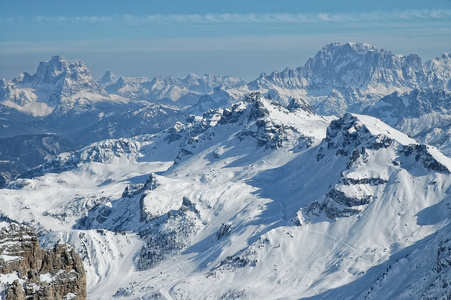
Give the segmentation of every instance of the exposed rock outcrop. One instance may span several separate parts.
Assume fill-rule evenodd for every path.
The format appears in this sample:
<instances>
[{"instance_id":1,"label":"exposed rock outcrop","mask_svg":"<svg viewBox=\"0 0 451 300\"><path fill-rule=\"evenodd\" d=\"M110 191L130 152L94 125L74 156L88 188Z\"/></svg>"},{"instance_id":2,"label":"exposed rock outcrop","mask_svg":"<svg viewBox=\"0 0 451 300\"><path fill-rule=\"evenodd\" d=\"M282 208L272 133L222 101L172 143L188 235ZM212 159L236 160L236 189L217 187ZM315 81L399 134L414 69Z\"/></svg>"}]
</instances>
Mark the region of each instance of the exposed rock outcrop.
<instances>
[{"instance_id":1,"label":"exposed rock outcrop","mask_svg":"<svg viewBox=\"0 0 451 300\"><path fill-rule=\"evenodd\" d=\"M8 275L7 278L11 278L12 282L2 282L0 286L0 294L7 299L86 299L86 276L82 261L80 257L75 251L73 247L64 243L58 243L51 249L42 249L36 234L32 229L26 226L13 223L0 222L0 274Z\"/></svg>"}]
</instances>

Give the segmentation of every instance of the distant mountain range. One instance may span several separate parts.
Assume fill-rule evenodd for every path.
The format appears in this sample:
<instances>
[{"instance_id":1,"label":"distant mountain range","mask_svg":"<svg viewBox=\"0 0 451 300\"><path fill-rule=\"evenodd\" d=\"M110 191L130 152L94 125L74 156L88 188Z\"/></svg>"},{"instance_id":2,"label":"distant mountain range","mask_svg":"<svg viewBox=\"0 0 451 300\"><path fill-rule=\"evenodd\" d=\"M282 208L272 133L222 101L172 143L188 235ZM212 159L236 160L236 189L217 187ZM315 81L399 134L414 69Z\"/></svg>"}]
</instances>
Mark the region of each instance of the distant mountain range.
<instances>
[{"instance_id":1,"label":"distant mountain range","mask_svg":"<svg viewBox=\"0 0 451 300\"><path fill-rule=\"evenodd\" d=\"M236 77L208 75L200 76L189 74L185 79L157 77L151 80L143 77L118 77L108 71L99 81L94 80L85 64L81 60L69 61L57 55L49 61L40 63L35 74L23 73L11 81L0 79L0 104L1 120L0 137L36 134L53 134L73 145L83 145L109 138L118 138L158 132L179 121L183 121L190 115L201 115L209 109L214 109L230 105L244 99L249 93L259 92L286 105L294 98L302 99L310 104L318 114L342 116L346 112L370 114L379 118L396 128L421 141L438 147L447 154L451 154L449 109L446 103L450 97L451 81L451 54L444 54L431 61L423 63L418 55L412 54L407 56L399 55L361 43L350 43L344 44L332 43L327 45L301 67L261 75L255 81L247 82ZM43 161L26 165L32 167Z\"/></svg>"},{"instance_id":2,"label":"distant mountain range","mask_svg":"<svg viewBox=\"0 0 451 300\"><path fill-rule=\"evenodd\" d=\"M327 45L301 67L264 74L250 82L234 77L190 74L185 78L118 77L109 72L96 81L82 61L70 61L58 56L40 64L33 75L25 73L10 81L0 79L0 274L0 297L16 298L50 294L72 299L87 294L89 299L203 299L273 298L300 299L451 299L451 54L444 54L424 64L418 55L399 56L363 43L332 44ZM39 245L38 256L53 264L53 268L23 265L23 261L35 261L29 245ZM19 237L21 232L31 232L22 241ZM14 273L13 266L20 266L22 271Z\"/></svg>"}]
</instances>

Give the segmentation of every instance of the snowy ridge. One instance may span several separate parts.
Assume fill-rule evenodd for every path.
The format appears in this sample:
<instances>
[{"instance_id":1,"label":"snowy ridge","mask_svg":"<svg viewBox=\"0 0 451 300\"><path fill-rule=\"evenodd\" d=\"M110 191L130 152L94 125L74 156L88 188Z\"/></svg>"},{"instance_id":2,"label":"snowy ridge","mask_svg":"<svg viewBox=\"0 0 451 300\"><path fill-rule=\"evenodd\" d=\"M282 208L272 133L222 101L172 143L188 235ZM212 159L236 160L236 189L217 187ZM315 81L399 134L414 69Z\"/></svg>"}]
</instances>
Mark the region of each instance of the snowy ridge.
<instances>
[{"instance_id":1,"label":"snowy ridge","mask_svg":"<svg viewBox=\"0 0 451 300\"><path fill-rule=\"evenodd\" d=\"M211 94L215 88L226 89L238 87L244 85L245 81L235 77L227 76L217 76L209 74L201 77L194 74L188 74L186 78L181 79L172 77L156 77L149 81L147 78L139 77L134 78L130 77L128 78L120 77L117 81L110 84L104 88L110 93L133 99L142 99L154 102L170 103L178 102L178 105L183 106L191 105L195 104L202 95Z\"/></svg>"},{"instance_id":2,"label":"snowy ridge","mask_svg":"<svg viewBox=\"0 0 451 300\"><path fill-rule=\"evenodd\" d=\"M328 129L327 136L319 147L317 158L318 163L331 155L327 153L334 152L337 157L343 157L333 164L343 161L336 170L340 170L340 177L334 187L327 192L323 201L318 201L308 205L304 212L318 216L322 210L330 218L345 217L355 214L359 214L384 192L391 177L399 172L435 172L450 174L450 160L444 156L435 149L428 146L422 145L390 127L377 119L366 116L346 114L342 119L332 122ZM303 216L299 221L300 225L308 217ZM346 167L342 168L345 161ZM419 166L424 171L418 170Z\"/></svg>"},{"instance_id":3,"label":"snowy ridge","mask_svg":"<svg viewBox=\"0 0 451 300\"><path fill-rule=\"evenodd\" d=\"M61 239L74 245L83 258L87 272L88 298L99 299L148 297L172 299L227 298L256 298L274 296L295 299L302 297L323 298L352 298L358 295L376 298L380 291L390 298L407 298L418 295L445 296L450 270L447 258L451 177L451 160L435 148L419 143L375 118L356 114L346 114L341 118L323 117L314 113L308 103L298 99L284 106L255 92L242 101L227 107L208 111L201 117L191 117L158 134L95 143L79 151L62 155L33 176L15 181L8 189L0 190L2 214L17 221L30 223L37 227L42 243ZM406 265L411 271L405 281L385 280L395 277ZM425 276L437 286L411 285ZM430 250L438 253L431 258Z\"/></svg>"}]
</instances>

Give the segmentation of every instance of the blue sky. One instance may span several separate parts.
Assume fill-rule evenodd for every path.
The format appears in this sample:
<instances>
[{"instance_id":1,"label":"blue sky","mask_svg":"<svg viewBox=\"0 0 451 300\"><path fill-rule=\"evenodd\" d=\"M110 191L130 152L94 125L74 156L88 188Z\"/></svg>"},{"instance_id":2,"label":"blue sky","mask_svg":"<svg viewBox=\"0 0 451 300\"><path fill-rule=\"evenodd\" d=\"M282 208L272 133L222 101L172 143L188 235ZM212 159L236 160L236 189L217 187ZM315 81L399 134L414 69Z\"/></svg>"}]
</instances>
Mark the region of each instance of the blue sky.
<instances>
[{"instance_id":1,"label":"blue sky","mask_svg":"<svg viewBox=\"0 0 451 300\"><path fill-rule=\"evenodd\" d=\"M451 0L417 1L373 1L359 0L339 1L333 0L315 1L293 0L253 1L236 0L220 1L206 0L162 1L113 0L105 1L82 1L50 0L46 1L0 0L0 76L10 79L24 72L34 73L40 61L47 61L54 55L60 55L70 59L83 59L95 77L100 76L107 69L118 75L154 77L158 75L184 77L189 73L204 74L233 75L248 79L256 78L260 73L300 66L326 44L332 42L364 42L401 54L418 53L425 62L445 52L451 52Z\"/></svg>"}]
</instances>

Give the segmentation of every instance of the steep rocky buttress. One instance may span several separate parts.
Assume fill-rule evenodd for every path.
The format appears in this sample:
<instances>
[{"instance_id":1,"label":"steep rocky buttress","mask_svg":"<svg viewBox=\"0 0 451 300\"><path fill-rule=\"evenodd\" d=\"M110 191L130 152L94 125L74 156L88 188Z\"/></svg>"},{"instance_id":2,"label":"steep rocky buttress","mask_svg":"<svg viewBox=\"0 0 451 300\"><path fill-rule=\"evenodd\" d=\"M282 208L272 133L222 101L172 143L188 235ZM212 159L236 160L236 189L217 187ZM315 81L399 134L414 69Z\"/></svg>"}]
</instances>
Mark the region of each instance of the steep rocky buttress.
<instances>
[{"instance_id":1,"label":"steep rocky buttress","mask_svg":"<svg viewBox=\"0 0 451 300\"><path fill-rule=\"evenodd\" d=\"M32 229L26 226L7 222L0 222L0 295L2 299L47 299L51 300L55 299L86 299L86 276L82 261L72 246L62 243L58 243L51 249L42 249L36 234Z\"/></svg>"}]
</instances>

